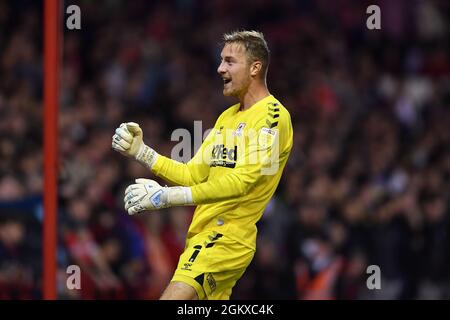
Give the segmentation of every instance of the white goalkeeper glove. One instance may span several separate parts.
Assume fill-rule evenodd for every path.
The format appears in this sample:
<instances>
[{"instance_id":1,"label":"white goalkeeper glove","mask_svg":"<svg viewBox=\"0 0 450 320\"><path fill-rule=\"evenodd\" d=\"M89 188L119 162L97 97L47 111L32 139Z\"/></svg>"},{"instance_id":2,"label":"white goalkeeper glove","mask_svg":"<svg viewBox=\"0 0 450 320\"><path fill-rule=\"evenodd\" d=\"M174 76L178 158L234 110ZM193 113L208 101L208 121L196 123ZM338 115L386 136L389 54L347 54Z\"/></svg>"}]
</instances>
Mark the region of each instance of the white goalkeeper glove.
<instances>
[{"instance_id":1,"label":"white goalkeeper glove","mask_svg":"<svg viewBox=\"0 0 450 320\"><path fill-rule=\"evenodd\" d=\"M125 208L130 215L144 211L151 211L174 206L193 205L191 189L188 187L163 187L153 180L140 178L135 180L136 184L133 184L127 187L124 198Z\"/></svg>"},{"instance_id":2,"label":"white goalkeeper glove","mask_svg":"<svg viewBox=\"0 0 450 320\"><path fill-rule=\"evenodd\" d=\"M143 134L142 130L137 123L131 122L123 123L117 128L113 137L112 138L112 148L117 151L124 155L134 158L141 163L151 169L157 158L159 156L157 152L148 146L143 142Z\"/></svg>"}]
</instances>

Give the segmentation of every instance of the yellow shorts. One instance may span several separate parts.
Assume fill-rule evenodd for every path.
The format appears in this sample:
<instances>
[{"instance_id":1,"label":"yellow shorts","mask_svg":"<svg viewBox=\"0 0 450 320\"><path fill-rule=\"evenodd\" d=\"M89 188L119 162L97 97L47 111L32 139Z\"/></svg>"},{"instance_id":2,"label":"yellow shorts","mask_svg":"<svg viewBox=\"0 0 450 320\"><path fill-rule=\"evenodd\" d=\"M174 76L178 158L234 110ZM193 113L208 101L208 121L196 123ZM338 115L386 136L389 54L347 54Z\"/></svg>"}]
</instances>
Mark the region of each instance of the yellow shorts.
<instances>
[{"instance_id":1,"label":"yellow shorts","mask_svg":"<svg viewBox=\"0 0 450 320\"><path fill-rule=\"evenodd\" d=\"M183 253L180 257L178 265L174 275L171 281L176 281L186 283L195 289L200 300L229 300L232 290L237 281L243 274L253 258L254 254L254 250L222 234L212 231L206 231L196 235L189 240Z\"/></svg>"}]
</instances>

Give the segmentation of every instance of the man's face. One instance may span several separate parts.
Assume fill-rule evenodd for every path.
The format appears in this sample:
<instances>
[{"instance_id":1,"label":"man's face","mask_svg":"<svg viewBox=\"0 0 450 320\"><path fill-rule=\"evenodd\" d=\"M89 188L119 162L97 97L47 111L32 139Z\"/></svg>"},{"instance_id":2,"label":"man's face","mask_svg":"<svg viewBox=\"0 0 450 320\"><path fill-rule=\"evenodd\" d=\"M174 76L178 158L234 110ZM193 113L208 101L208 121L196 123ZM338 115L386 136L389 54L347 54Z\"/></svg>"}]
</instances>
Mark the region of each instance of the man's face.
<instances>
[{"instance_id":1,"label":"man's face","mask_svg":"<svg viewBox=\"0 0 450 320\"><path fill-rule=\"evenodd\" d=\"M221 62L217 70L217 71L221 76L224 82L223 93L226 96L231 96L238 97L247 91L251 81L250 70L250 66L247 59L245 47L238 43L231 43L225 45L221 53Z\"/></svg>"}]
</instances>

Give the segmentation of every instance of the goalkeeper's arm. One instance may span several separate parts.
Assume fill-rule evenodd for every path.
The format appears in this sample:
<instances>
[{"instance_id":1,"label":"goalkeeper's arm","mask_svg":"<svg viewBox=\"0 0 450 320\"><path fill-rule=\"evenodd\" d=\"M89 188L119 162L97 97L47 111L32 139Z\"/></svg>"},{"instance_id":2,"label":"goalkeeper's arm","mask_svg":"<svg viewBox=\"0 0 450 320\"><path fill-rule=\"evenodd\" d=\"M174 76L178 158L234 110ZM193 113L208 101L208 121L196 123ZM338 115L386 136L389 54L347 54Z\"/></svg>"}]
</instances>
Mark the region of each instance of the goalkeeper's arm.
<instances>
[{"instance_id":1,"label":"goalkeeper's arm","mask_svg":"<svg viewBox=\"0 0 450 320\"><path fill-rule=\"evenodd\" d=\"M168 182L175 185L189 186L197 184L205 180L209 173L209 167L196 159L191 160L188 164L182 163L163 156L159 154L153 149L143 142L143 134L142 130L137 123L131 122L126 123L122 123L116 130L112 140L112 148L124 155L135 159L153 172L154 174ZM200 152L195 156L202 156Z\"/></svg>"},{"instance_id":2,"label":"goalkeeper's arm","mask_svg":"<svg viewBox=\"0 0 450 320\"><path fill-rule=\"evenodd\" d=\"M237 168L235 172L223 175L219 177L195 185L190 187L162 187L156 181L147 179L137 179L135 184L131 185L126 189L124 198L125 208L129 214L134 214L138 212L156 210L173 206L194 205L206 204L239 197L246 195L258 182L262 176L264 160L256 163L243 165Z\"/></svg>"},{"instance_id":3,"label":"goalkeeper's arm","mask_svg":"<svg viewBox=\"0 0 450 320\"><path fill-rule=\"evenodd\" d=\"M163 187L153 180L147 179L136 179L136 183L131 185L126 189L124 198L125 208L130 215L144 211L151 211L174 206L196 205L216 202L245 195L255 183L259 174L254 174L250 171L245 174L229 174L213 180L190 187L184 187L180 186L172 187Z\"/></svg>"}]
</instances>

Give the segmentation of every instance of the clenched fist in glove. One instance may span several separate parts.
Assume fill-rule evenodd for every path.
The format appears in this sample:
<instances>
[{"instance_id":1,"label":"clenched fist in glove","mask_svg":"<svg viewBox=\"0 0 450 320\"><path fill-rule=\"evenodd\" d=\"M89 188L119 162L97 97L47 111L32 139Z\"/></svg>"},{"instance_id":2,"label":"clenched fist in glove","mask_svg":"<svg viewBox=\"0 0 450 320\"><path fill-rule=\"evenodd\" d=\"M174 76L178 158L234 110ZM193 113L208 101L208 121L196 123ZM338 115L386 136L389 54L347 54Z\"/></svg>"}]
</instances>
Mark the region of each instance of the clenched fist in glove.
<instances>
[{"instance_id":1,"label":"clenched fist in glove","mask_svg":"<svg viewBox=\"0 0 450 320\"><path fill-rule=\"evenodd\" d=\"M192 205L193 203L191 191L189 187L163 187L153 180L140 178L142 179L136 179L136 183L126 187L124 200L125 204L125 208L131 216L132 215L139 212L156 210L173 206Z\"/></svg>"},{"instance_id":2,"label":"clenched fist in glove","mask_svg":"<svg viewBox=\"0 0 450 320\"><path fill-rule=\"evenodd\" d=\"M117 128L113 137L112 138L112 148L117 151L126 156L134 158L144 165L151 169L151 168L156 161L158 155L155 150L146 145L143 141L143 134L142 130L137 123L131 122L123 123Z\"/></svg>"}]
</instances>

